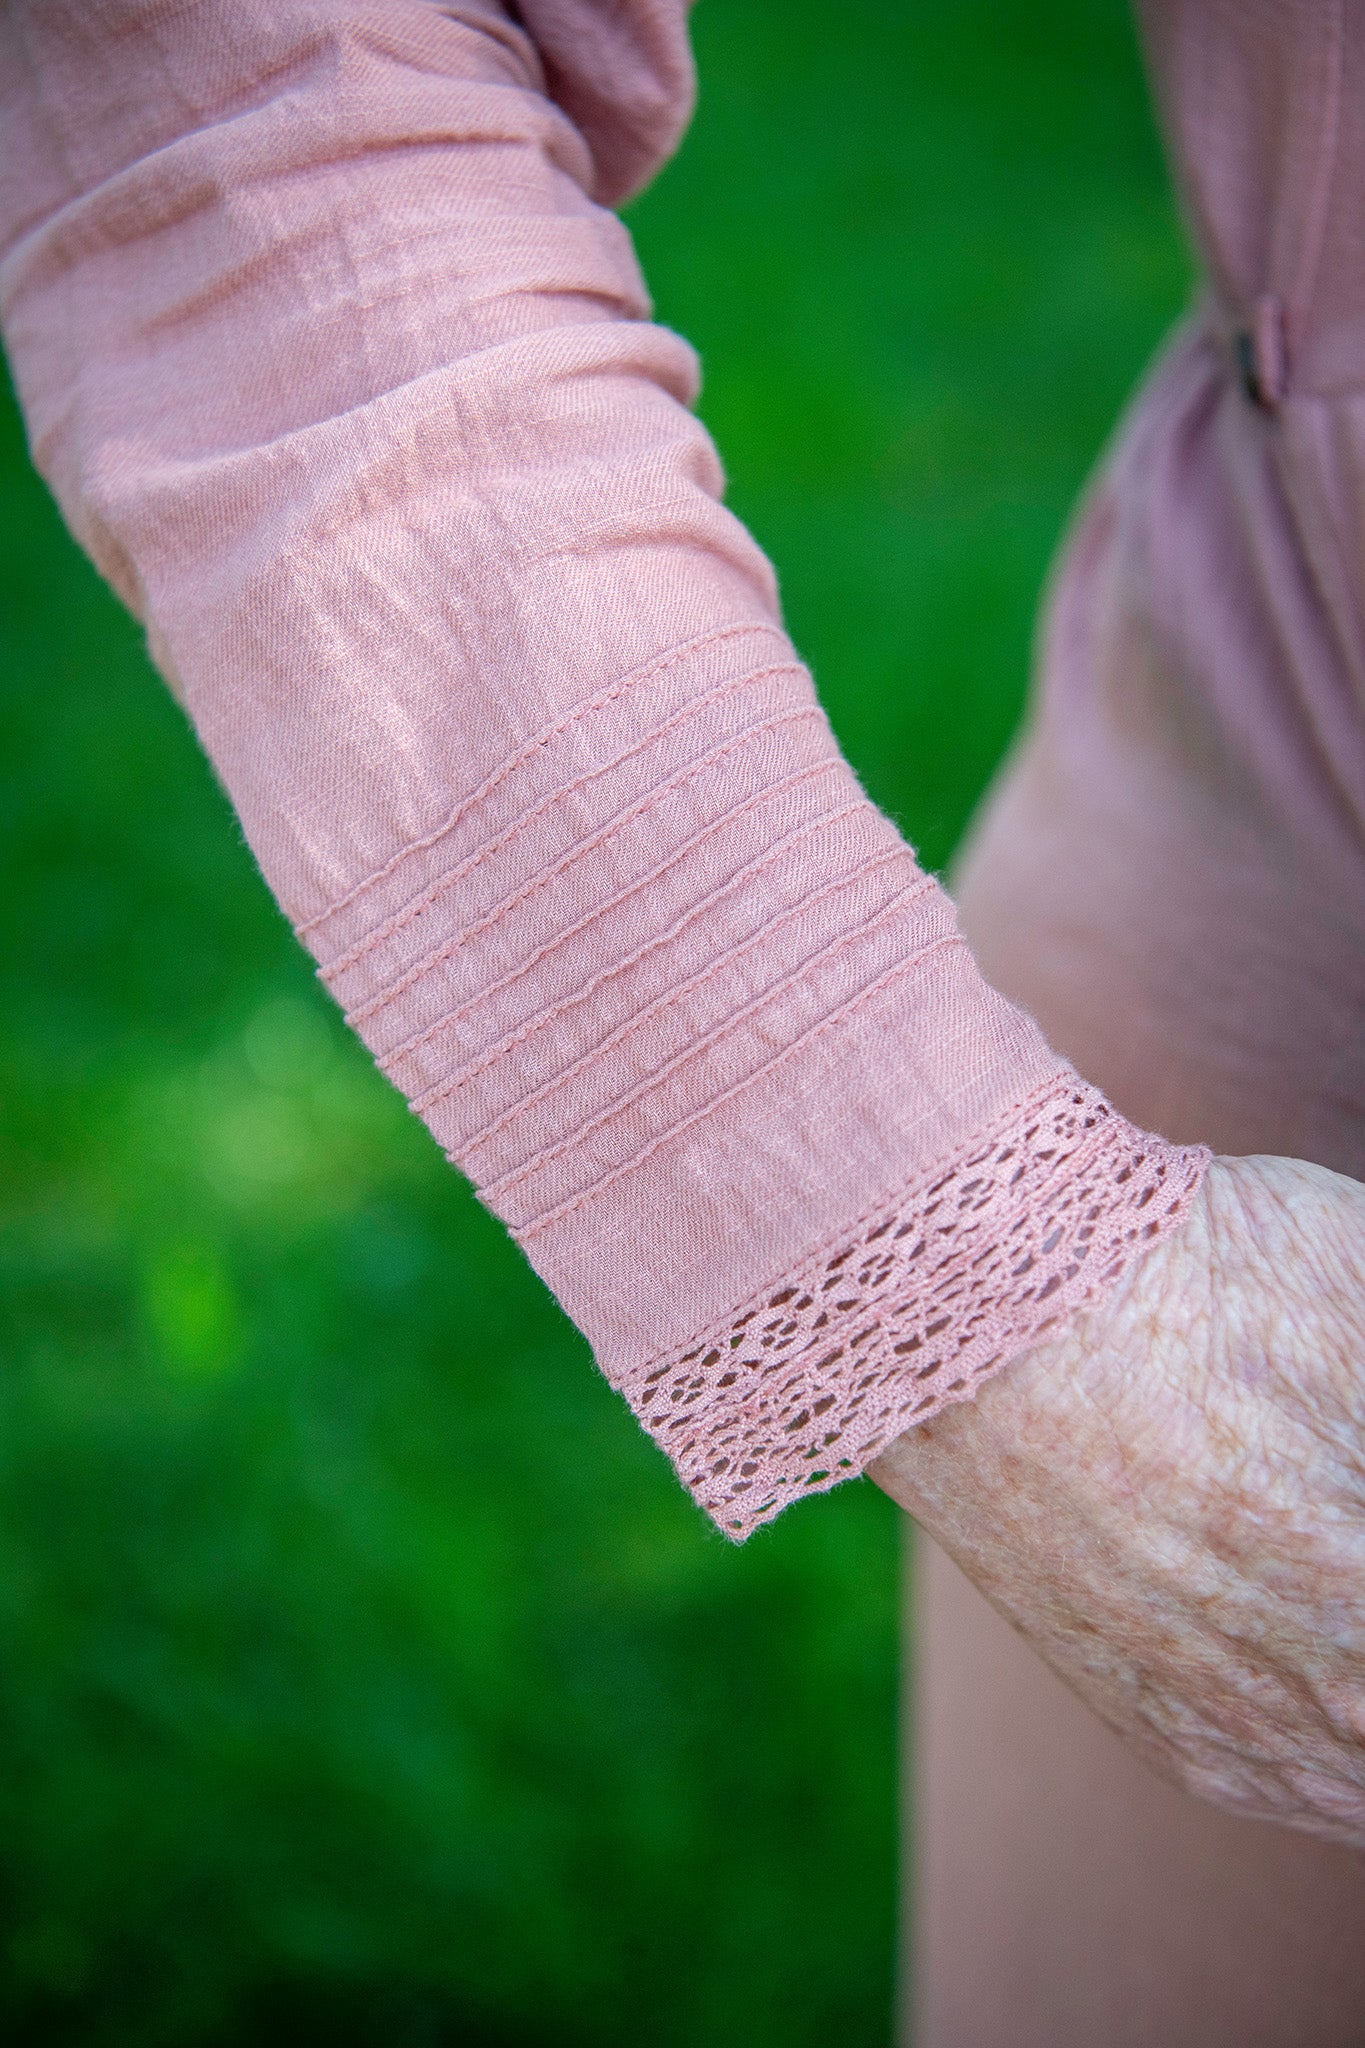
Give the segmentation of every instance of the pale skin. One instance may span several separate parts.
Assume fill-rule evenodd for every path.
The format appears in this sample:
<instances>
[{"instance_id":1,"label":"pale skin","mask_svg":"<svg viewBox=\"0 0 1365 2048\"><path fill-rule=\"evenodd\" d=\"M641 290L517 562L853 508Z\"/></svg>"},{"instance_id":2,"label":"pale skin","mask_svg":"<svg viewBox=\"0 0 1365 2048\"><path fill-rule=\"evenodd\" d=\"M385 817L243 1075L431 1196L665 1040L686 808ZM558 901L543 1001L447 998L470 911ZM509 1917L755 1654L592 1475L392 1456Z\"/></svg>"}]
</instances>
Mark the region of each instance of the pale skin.
<instances>
[{"instance_id":1,"label":"pale skin","mask_svg":"<svg viewBox=\"0 0 1365 2048\"><path fill-rule=\"evenodd\" d=\"M1098 1305L1010 1364L975 1397L902 1436L872 1467L872 1476L935 1537L999 1610L1077 1693L1161 1774L1221 1806L1365 1848L1365 1185L1301 1160L1216 1158L1183 1228L1141 1258Z\"/></svg>"}]
</instances>

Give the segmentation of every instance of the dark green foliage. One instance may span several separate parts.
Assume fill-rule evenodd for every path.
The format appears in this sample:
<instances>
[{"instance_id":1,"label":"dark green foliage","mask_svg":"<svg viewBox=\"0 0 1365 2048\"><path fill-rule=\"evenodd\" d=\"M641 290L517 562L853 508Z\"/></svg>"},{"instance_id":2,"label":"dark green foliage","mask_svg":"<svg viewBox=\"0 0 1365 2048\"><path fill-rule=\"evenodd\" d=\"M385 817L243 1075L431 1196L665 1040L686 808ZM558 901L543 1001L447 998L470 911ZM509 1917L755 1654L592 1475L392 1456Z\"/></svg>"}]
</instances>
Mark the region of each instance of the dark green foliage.
<instances>
[{"instance_id":1,"label":"dark green foliage","mask_svg":"<svg viewBox=\"0 0 1365 2048\"><path fill-rule=\"evenodd\" d=\"M343 1029L257 877L224 801L129 623L63 534L5 413L1 491L0 1321L0 2034L7 2042L210 2048L267 2042L482 2048L765 2048L884 2042L892 1994L896 1518L870 1486L850 1486L732 1551L687 1503L523 1262ZM661 316L697 340L734 502L777 558L792 624L858 772L938 866L1017 719L1036 589L1068 506L1121 398L1184 292L1183 269L1127 25L1114 0L706 1L696 17L703 105L686 151L632 215Z\"/></svg>"}]
</instances>

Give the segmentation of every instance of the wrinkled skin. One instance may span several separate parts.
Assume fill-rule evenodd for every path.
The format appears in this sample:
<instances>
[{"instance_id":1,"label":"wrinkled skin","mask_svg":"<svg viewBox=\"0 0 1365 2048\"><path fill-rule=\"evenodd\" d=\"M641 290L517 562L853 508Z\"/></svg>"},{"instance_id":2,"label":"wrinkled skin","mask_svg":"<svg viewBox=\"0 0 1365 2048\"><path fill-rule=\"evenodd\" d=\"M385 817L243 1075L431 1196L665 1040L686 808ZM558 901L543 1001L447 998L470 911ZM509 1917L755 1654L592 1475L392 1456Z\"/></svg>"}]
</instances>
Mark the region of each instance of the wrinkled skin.
<instances>
[{"instance_id":1,"label":"wrinkled skin","mask_svg":"<svg viewBox=\"0 0 1365 2048\"><path fill-rule=\"evenodd\" d=\"M1215 1160L1183 1230L1142 1257L1109 1295L1053 1339L1016 1358L972 1400L903 1435L872 1468L874 1478L922 1523L1055 1671L1164 1776L1227 1808L1365 1847L1365 1185L1299 1161L1261 1157Z\"/></svg>"}]
</instances>

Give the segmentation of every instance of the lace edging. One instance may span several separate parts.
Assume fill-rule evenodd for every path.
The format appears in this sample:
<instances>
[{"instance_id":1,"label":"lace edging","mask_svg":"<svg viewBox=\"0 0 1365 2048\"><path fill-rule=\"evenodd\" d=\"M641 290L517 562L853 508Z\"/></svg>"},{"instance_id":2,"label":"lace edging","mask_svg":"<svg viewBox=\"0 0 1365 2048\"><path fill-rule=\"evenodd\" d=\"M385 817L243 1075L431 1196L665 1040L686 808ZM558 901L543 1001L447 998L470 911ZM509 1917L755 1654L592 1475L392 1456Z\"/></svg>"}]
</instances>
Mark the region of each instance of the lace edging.
<instances>
[{"instance_id":1,"label":"lace edging","mask_svg":"<svg viewBox=\"0 0 1365 2048\"><path fill-rule=\"evenodd\" d=\"M1130 1125L1098 1092L1071 1075L1000 1120L970 1153L921 1174L809 1257L801 1267L674 1353L639 1370L622 1389L646 1429L665 1450L696 1499L727 1536L738 1542L801 1494L821 1492L859 1473L902 1431L971 1396L1017 1352L1108 1288L1137 1253L1179 1222L1202 1178L1210 1152L1171 1144Z\"/></svg>"}]
</instances>

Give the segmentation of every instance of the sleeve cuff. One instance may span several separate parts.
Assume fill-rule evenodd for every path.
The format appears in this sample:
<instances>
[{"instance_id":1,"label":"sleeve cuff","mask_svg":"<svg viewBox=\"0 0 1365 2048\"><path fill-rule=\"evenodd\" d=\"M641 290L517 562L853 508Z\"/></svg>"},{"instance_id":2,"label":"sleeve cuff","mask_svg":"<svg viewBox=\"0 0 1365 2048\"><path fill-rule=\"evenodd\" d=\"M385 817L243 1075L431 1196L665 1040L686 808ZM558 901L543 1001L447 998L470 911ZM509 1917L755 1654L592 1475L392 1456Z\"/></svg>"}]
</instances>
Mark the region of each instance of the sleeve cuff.
<instances>
[{"instance_id":1,"label":"sleeve cuff","mask_svg":"<svg viewBox=\"0 0 1365 2048\"><path fill-rule=\"evenodd\" d=\"M671 1459L694 1497L725 1535L739 1542L802 1494L822 1492L861 1472L899 1435L974 1393L1015 1355L1103 1294L1140 1252L1179 1227L1212 1156L1206 1147L1179 1147L1133 1127L1092 1087L1066 1074L1000 1118L969 1151L928 1168L688 1344L637 1373L622 1388L636 1415Z\"/></svg>"}]
</instances>

